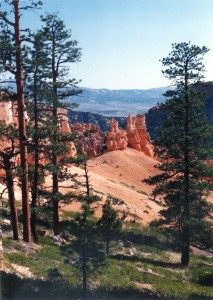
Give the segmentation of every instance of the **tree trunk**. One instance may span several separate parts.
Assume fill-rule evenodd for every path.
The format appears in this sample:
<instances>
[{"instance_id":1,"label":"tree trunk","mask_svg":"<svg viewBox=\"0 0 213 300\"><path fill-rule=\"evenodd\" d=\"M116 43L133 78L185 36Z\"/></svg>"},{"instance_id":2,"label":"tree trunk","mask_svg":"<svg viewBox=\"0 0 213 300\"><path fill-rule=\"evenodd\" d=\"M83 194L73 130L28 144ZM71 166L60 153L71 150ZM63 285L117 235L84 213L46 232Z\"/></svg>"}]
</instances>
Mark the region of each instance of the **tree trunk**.
<instances>
[{"instance_id":1,"label":"tree trunk","mask_svg":"<svg viewBox=\"0 0 213 300\"><path fill-rule=\"evenodd\" d=\"M109 241L107 239L106 244L106 254L108 257L109 253Z\"/></svg>"},{"instance_id":2,"label":"tree trunk","mask_svg":"<svg viewBox=\"0 0 213 300\"><path fill-rule=\"evenodd\" d=\"M52 163L54 167L53 176L53 220L54 224L53 225L54 235L59 235L60 231L59 216L59 207L58 190L58 180L59 182L58 175L58 157L56 153L54 152L57 150L53 149L52 159ZM53 108L53 116L54 122L56 122L55 126L57 127L57 108ZM57 136L57 129L55 129L53 140L54 145L53 146L54 149L58 141Z\"/></svg>"},{"instance_id":3,"label":"tree trunk","mask_svg":"<svg viewBox=\"0 0 213 300\"><path fill-rule=\"evenodd\" d=\"M108 257L109 253L109 245L110 241L108 237L106 240L106 254Z\"/></svg>"},{"instance_id":4,"label":"tree trunk","mask_svg":"<svg viewBox=\"0 0 213 300\"><path fill-rule=\"evenodd\" d=\"M190 244L190 238L188 225L185 225L183 228L182 234L182 238L181 253L181 264L187 266L189 264L189 260Z\"/></svg>"},{"instance_id":5,"label":"tree trunk","mask_svg":"<svg viewBox=\"0 0 213 300\"><path fill-rule=\"evenodd\" d=\"M84 218L83 238L83 258L82 275L83 275L82 278L82 284L83 294L83 298L87 297L86 296L87 290L87 270L86 253L86 216ZM86 212L84 213L86 214Z\"/></svg>"},{"instance_id":6,"label":"tree trunk","mask_svg":"<svg viewBox=\"0 0 213 300\"><path fill-rule=\"evenodd\" d=\"M15 32L16 54L16 74L17 96L18 112L19 134L20 151L21 165L21 179L22 201L23 225L23 240L26 242L30 242L30 218L29 201L28 178L28 166L27 157L26 134L26 124L24 116L24 103L23 80L23 72L21 56L21 49L20 26L20 15L19 0L14 0L13 3L14 7L15 19Z\"/></svg>"},{"instance_id":7,"label":"tree trunk","mask_svg":"<svg viewBox=\"0 0 213 300\"><path fill-rule=\"evenodd\" d=\"M11 222L13 234L13 239L18 241L19 237L18 222L18 218L16 204L14 189L14 184L12 172L12 168L11 164L10 159L6 154L3 158L5 168L6 176L6 182L8 193L9 201L11 216Z\"/></svg>"},{"instance_id":8,"label":"tree trunk","mask_svg":"<svg viewBox=\"0 0 213 300\"><path fill-rule=\"evenodd\" d=\"M38 191L37 193L38 185L38 163L35 163L38 162L38 151L35 151L35 162L33 177L32 195L31 210L31 220L30 218L31 226L31 231L33 239L33 240L36 244L38 242L38 238L36 228L36 220L37 222L36 211L35 211L37 204L37 197Z\"/></svg>"},{"instance_id":9,"label":"tree trunk","mask_svg":"<svg viewBox=\"0 0 213 300\"><path fill-rule=\"evenodd\" d=\"M183 215L183 224L182 235L181 264L184 265L188 265L189 261L190 236L189 225L189 200L190 202L189 195L189 143L188 139L189 133L189 107L188 86L188 72L187 74L188 67L186 62L185 71L185 122L184 126L185 134L185 145L184 162L185 166L184 175L184 194Z\"/></svg>"},{"instance_id":10,"label":"tree trunk","mask_svg":"<svg viewBox=\"0 0 213 300\"><path fill-rule=\"evenodd\" d=\"M35 73L34 84L34 119L35 125L34 123L35 128L34 147L35 147L34 154L34 169L33 176L32 193L31 212L31 231L33 239L33 240L36 244L38 241L38 237L36 229L36 222L37 220L36 213L35 209L37 205L38 189L38 182L39 162L39 153L38 148L39 144L38 133L38 122L37 93L37 80L36 75Z\"/></svg>"},{"instance_id":11,"label":"tree trunk","mask_svg":"<svg viewBox=\"0 0 213 300\"><path fill-rule=\"evenodd\" d=\"M90 192L89 177L87 167L87 162L85 161L84 165L85 177L86 189L86 193L88 197L90 196Z\"/></svg>"},{"instance_id":12,"label":"tree trunk","mask_svg":"<svg viewBox=\"0 0 213 300\"><path fill-rule=\"evenodd\" d=\"M58 192L58 175L57 173L53 173L53 227L54 235L59 235L60 231L59 214L59 202L57 194ZM53 163L56 167L55 160L53 160ZM53 157L56 158L57 160L57 157Z\"/></svg>"},{"instance_id":13,"label":"tree trunk","mask_svg":"<svg viewBox=\"0 0 213 300\"><path fill-rule=\"evenodd\" d=\"M52 113L54 125L55 129L54 128L53 140L53 144L52 163L54 167L53 176L53 220L54 224L53 225L54 235L59 235L60 231L59 214L59 201L57 193L58 193L58 180L59 182L58 173L58 156L56 152L55 147L57 145L58 141L58 128L57 130L58 125L57 106L58 108L57 87L56 85L57 81L56 63L55 60L55 37L53 34L52 47L52 71L53 79L52 77L53 91L54 96L53 103L53 113Z\"/></svg>"}]
</instances>

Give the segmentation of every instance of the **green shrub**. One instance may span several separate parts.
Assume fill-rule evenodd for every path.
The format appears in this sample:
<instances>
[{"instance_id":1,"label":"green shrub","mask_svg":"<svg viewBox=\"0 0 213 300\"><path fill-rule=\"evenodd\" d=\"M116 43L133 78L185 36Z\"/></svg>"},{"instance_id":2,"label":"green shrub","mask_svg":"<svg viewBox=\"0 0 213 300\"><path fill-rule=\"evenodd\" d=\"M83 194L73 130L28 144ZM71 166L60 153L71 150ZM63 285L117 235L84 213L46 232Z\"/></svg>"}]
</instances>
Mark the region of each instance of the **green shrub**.
<instances>
[{"instance_id":1,"label":"green shrub","mask_svg":"<svg viewBox=\"0 0 213 300\"><path fill-rule=\"evenodd\" d=\"M2 239L2 243L4 248L11 247L12 245L12 239L8 237L6 237Z\"/></svg>"},{"instance_id":2,"label":"green shrub","mask_svg":"<svg viewBox=\"0 0 213 300\"><path fill-rule=\"evenodd\" d=\"M5 257L11 261L13 263L24 266L28 266L30 263L30 257L27 257L26 254L16 252L14 253L5 253Z\"/></svg>"}]
</instances>

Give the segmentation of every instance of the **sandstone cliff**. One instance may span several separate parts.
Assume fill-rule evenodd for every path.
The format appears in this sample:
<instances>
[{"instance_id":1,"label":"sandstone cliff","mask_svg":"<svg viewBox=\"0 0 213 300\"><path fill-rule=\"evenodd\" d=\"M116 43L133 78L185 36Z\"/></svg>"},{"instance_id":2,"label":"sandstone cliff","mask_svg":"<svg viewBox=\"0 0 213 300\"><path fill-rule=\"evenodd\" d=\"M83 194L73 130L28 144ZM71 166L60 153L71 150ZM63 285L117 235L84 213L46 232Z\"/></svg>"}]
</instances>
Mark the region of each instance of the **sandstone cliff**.
<instances>
[{"instance_id":1,"label":"sandstone cliff","mask_svg":"<svg viewBox=\"0 0 213 300\"><path fill-rule=\"evenodd\" d=\"M71 128L70 127L68 116L68 113L66 109L61 108L59 109L58 110L58 116L60 124L60 132L64 134L71 134L72 132ZM67 148L68 152L67 152L66 156L71 157L75 157L77 154L77 150L74 142L72 141L68 142L67 143Z\"/></svg>"},{"instance_id":2,"label":"sandstone cliff","mask_svg":"<svg viewBox=\"0 0 213 300\"><path fill-rule=\"evenodd\" d=\"M77 153L77 148L83 153L87 155L90 158L94 157L101 154L105 145L108 151L118 150L122 150L130 147L142 152L151 157L152 155L152 148L149 142L149 136L146 131L145 116L143 115L138 115L135 117L128 116L127 121L127 125L126 130L120 128L117 120L113 119L109 121L110 130L104 134L101 131L98 126L91 124L84 124L79 122L70 125L67 110L65 109L59 109L58 112L61 133L66 134L75 134L76 136L75 142L68 142L67 144L68 154L65 156L75 157ZM0 102L0 121L4 121L6 125L13 124L16 128L18 125L17 112L16 105L12 102ZM5 149L5 147L10 146L8 141L2 139L0 145L1 150ZM25 116L28 123L31 121L27 113ZM106 141L104 145L104 140Z\"/></svg>"},{"instance_id":3,"label":"sandstone cliff","mask_svg":"<svg viewBox=\"0 0 213 300\"><path fill-rule=\"evenodd\" d=\"M103 148L104 142L104 140L100 130L97 126L93 124L88 124L77 123L73 124L70 124L71 131L76 134L77 137L75 142L76 146L81 152L85 154L90 158L94 157L100 154L101 154Z\"/></svg>"},{"instance_id":4,"label":"sandstone cliff","mask_svg":"<svg viewBox=\"0 0 213 300\"><path fill-rule=\"evenodd\" d=\"M153 150L151 145L149 141L149 136L146 130L145 117L144 115L137 115L136 117L132 117L129 115L127 119L127 125L126 130L123 130L118 127L118 122L113 119L110 122L111 127L109 132L106 133L107 140L106 141L106 146L108 151L126 149L127 146L136 150L141 151L148 156L151 157L153 156Z\"/></svg>"},{"instance_id":5,"label":"sandstone cliff","mask_svg":"<svg viewBox=\"0 0 213 300\"><path fill-rule=\"evenodd\" d=\"M106 146L108 151L118 150L122 150L127 148L128 141L127 140L127 135L126 131L121 129L118 127L118 123L115 119L111 119L110 122L110 132L109 130L106 134Z\"/></svg>"}]
</instances>

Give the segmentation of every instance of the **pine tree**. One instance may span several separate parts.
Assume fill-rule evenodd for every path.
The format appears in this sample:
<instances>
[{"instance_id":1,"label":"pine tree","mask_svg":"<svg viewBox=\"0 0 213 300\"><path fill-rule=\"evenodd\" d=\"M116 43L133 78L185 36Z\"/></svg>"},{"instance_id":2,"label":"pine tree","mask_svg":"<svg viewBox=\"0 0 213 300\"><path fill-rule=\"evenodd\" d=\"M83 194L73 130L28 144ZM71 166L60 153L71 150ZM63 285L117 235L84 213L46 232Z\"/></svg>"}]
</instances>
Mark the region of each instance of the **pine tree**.
<instances>
[{"instance_id":1,"label":"pine tree","mask_svg":"<svg viewBox=\"0 0 213 300\"><path fill-rule=\"evenodd\" d=\"M103 213L101 218L98 220L97 225L99 230L104 238L106 245L106 252L107 256L109 253L109 249L110 241L114 238L121 232L122 228L122 222L118 215L118 212L117 212L113 209L111 205L111 201L110 197L108 197L102 209Z\"/></svg>"},{"instance_id":2,"label":"pine tree","mask_svg":"<svg viewBox=\"0 0 213 300\"><path fill-rule=\"evenodd\" d=\"M1 27L3 28L2 32L1 59L1 69L6 72L10 72L15 78L17 93L18 118L19 124L19 145L20 149L21 171L20 177L21 181L22 197L23 228L23 237L24 241L29 242L30 240L30 220L29 201L28 178L28 164L27 157L26 134L26 123L24 113L25 109L24 102L23 70L23 64L22 59L23 47L22 47L25 36L21 34L21 26L20 22L21 18L20 10L25 10L38 8L41 2L32 0L29 5L24 6L20 7L20 0L4 0L4 3L9 5L11 12L14 16L14 21L11 21L8 17L8 13L2 10L0 11Z\"/></svg>"},{"instance_id":3,"label":"pine tree","mask_svg":"<svg viewBox=\"0 0 213 300\"><path fill-rule=\"evenodd\" d=\"M24 60L25 78L25 91L29 98L27 105L27 112L30 117L30 121L27 128L27 132L30 139L29 152L32 157L33 162L30 166L30 172L29 177L31 189L31 198L32 196L31 205L31 231L34 243L38 241L38 238L36 228L36 223L37 219L36 214L37 201L38 199L44 172L43 173L44 166L41 165L41 157L44 156L45 148L44 146L48 136L45 129L47 114L46 110L48 110L46 103L47 88L45 82L46 78L48 78L49 71L48 66L48 58L43 48L44 46L40 37L39 33L31 34L31 46L28 50L27 55Z\"/></svg>"},{"instance_id":4,"label":"pine tree","mask_svg":"<svg viewBox=\"0 0 213 300\"><path fill-rule=\"evenodd\" d=\"M69 74L69 67L70 63L78 62L80 60L81 54L77 41L71 39L71 31L66 29L64 22L58 18L57 14L45 14L47 15L42 17L43 26L39 33L44 44L44 49L49 60L48 65L50 72L46 82L49 91L49 95L47 98L51 107L52 112L49 118L50 128L49 140L51 144L51 165L50 167L53 179L52 190L53 217L54 221L53 229L55 235L58 235L60 231L59 220L59 202L62 195L59 192L59 187L60 175L62 170L60 167L60 159L67 151L65 142L72 138L71 136L64 139L60 131L60 108L66 108L70 105L64 103L63 100L64 100L71 96L77 95L82 92L77 86L78 82L75 78L71 79L67 79ZM76 107L72 103L70 107Z\"/></svg>"},{"instance_id":5,"label":"pine tree","mask_svg":"<svg viewBox=\"0 0 213 300\"><path fill-rule=\"evenodd\" d=\"M91 208L91 204L92 204L100 200L100 198L92 193L89 180L89 176L86 159L83 164L84 168L85 185L86 191L85 195L81 195L77 198L81 201L82 205L81 210L82 208L82 212L77 214L75 219L77 224L80 229L82 245L82 286L83 298L85 298L87 293L87 263L88 257L87 259L88 241L88 234L90 226L90 218L94 213L94 209Z\"/></svg>"},{"instance_id":6,"label":"pine tree","mask_svg":"<svg viewBox=\"0 0 213 300\"><path fill-rule=\"evenodd\" d=\"M167 58L163 58L162 63L165 68L162 73L172 81L175 88L167 91L164 95L168 98L165 103L160 105L160 109L168 111L170 115L166 119L160 131L160 136L154 141L156 154L163 162L156 166L161 172L160 174L152 177L144 182L155 185L154 194L162 194L168 207L161 211L163 218L163 222L169 224L178 228L181 245L181 264L188 265L189 261L189 253L192 233L195 225L202 222L208 214L208 205L206 197L211 186L206 178L212 177L212 169L207 165L206 160L212 156L212 150L208 143L212 133L212 129L209 125L203 109L206 96L202 93L201 82L203 76L204 66L202 62L204 56L208 50L206 47L200 47L188 43L180 43L172 45L172 50Z\"/></svg>"}]
</instances>

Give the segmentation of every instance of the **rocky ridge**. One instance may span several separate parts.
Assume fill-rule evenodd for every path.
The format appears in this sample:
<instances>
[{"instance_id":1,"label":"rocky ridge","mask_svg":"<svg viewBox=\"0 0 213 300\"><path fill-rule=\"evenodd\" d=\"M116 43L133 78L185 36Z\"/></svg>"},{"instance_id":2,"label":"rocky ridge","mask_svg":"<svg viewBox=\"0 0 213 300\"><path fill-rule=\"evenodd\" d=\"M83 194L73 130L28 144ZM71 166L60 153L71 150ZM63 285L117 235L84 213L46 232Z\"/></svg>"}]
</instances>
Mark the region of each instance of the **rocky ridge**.
<instances>
[{"instance_id":1,"label":"rocky ridge","mask_svg":"<svg viewBox=\"0 0 213 300\"><path fill-rule=\"evenodd\" d=\"M58 118L60 122L60 127L61 133L74 134L76 135L75 143L71 141L67 144L68 152L68 156L75 157L77 152L77 149L91 158L101 154L105 150L109 151L126 149L128 147L141 151L151 157L152 155L152 147L148 140L150 139L146 129L145 116L141 115L134 117L129 116L127 119L127 125L126 129L120 128L117 120L113 119L109 120L110 129L105 133L101 132L98 126L89 123L85 124L78 122L73 124L69 122L68 112L64 109L58 109ZM11 102L0 102L0 122L4 122L6 125L13 124L16 128L18 125L16 107L14 103L10 101ZM2 151L9 146L9 141L1 140L0 149ZM30 121L30 117L25 113L28 124Z\"/></svg>"}]
</instances>

